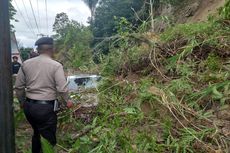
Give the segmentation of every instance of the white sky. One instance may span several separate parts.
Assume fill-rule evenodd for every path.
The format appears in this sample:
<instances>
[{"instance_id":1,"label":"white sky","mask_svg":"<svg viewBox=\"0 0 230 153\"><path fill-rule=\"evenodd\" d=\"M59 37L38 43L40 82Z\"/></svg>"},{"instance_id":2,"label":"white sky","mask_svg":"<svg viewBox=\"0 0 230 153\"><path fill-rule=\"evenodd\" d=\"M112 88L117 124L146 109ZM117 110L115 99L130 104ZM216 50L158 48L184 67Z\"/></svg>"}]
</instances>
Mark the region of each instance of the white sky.
<instances>
[{"instance_id":1,"label":"white sky","mask_svg":"<svg viewBox=\"0 0 230 153\"><path fill-rule=\"evenodd\" d=\"M48 30L47 29L46 22L45 0L36 0L31 0L33 8L35 13L36 19L38 23L38 27L40 31L40 33L47 35L47 30L48 32L48 36L53 34L52 30L52 26L54 22L56 14L58 13L65 12L69 17L69 18L77 21L84 24L87 24L88 18L90 16L90 12L88 8L84 3L82 0L47 0L48 18ZM12 22L12 23L15 27L16 33L16 37L20 44L26 47L33 47L36 40L37 40L38 36L37 37L38 32L29 1L30 0L13 0L13 4L16 10L18 10L18 9L16 5L16 2L22 14L21 16L19 10L15 16L15 18L20 21L18 22ZM27 24L31 23L33 31L35 31L36 35L30 30L23 19L22 15L23 15L27 23ZM25 2L25 6L28 13L28 17L27 18L26 12L24 8L23 1ZM38 1L38 6L40 7L37 7L37 1ZM39 11L39 16L38 14ZM40 15L40 20L39 18Z\"/></svg>"}]
</instances>

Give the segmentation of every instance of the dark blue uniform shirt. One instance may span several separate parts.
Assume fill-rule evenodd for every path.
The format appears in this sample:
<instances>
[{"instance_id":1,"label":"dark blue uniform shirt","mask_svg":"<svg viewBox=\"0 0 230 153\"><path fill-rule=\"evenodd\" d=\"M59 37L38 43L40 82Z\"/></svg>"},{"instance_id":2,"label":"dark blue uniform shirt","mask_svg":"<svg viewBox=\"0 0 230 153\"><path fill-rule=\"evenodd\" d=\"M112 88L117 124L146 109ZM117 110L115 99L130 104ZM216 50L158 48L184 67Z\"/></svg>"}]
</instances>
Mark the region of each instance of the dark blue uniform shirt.
<instances>
[{"instance_id":1,"label":"dark blue uniform shirt","mask_svg":"<svg viewBox=\"0 0 230 153\"><path fill-rule=\"evenodd\" d=\"M12 72L13 74L17 74L21 66L22 65L18 62L13 62L12 65Z\"/></svg>"}]
</instances>

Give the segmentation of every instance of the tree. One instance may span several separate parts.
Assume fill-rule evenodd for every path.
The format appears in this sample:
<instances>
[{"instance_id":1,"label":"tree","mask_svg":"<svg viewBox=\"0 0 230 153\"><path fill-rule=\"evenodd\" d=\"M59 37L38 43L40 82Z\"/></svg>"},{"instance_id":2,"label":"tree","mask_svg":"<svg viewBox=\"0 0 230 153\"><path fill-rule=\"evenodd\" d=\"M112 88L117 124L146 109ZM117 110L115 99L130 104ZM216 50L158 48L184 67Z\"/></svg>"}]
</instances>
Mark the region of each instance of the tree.
<instances>
[{"instance_id":1,"label":"tree","mask_svg":"<svg viewBox=\"0 0 230 153\"><path fill-rule=\"evenodd\" d=\"M92 23L95 11L96 7L97 4L99 0L83 0L89 8L91 12L91 14L90 25Z\"/></svg>"},{"instance_id":2,"label":"tree","mask_svg":"<svg viewBox=\"0 0 230 153\"><path fill-rule=\"evenodd\" d=\"M69 66L74 67L78 67L89 64L89 60L91 60L92 54L90 47L90 44L92 40L92 33L89 27L83 25L73 20L69 20L68 15L65 13L60 13L56 15L55 24L54 22L53 29L55 33L56 31L55 39L56 49L58 53L57 57L58 57L59 61L68 65Z\"/></svg>"},{"instance_id":3,"label":"tree","mask_svg":"<svg viewBox=\"0 0 230 153\"><path fill-rule=\"evenodd\" d=\"M122 17L126 18L128 22L132 23L132 24L137 26L140 22L136 17L135 19L135 11L137 12L142 9L143 4L144 6L144 1L142 0L101 0L99 3L98 7L96 9L94 19L92 25L93 33L95 37L105 37L110 36L114 34L116 34L117 31L115 27L116 27L116 21L114 17L120 18Z\"/></svg>"},{"instance_id":4,"label":"tree","mask_svg":"<svg viewBox=\"0 0 230 153\"><path fill-rule=\"evenodd\" d=\"M66 29L67 27L70 23L70 21L67 14L63 12L58 14L57 14L55 18L55 21L53 25L53 31L56 32L55 38L56 37L64 37L66 34Z\"/></svg>"},{"instance_id":5,"label":"tree","mask_svg":"<svg viewBox=\"0 0 230 153\"><path fill-rule=\"evenodd\" d=\"M17 19L15 19L14 15L15 16L17 11L16 10L12 4L12 0L9 0L9 17L11 21L19 22L18 21ZM10 25L11 27L11 31L13 31L14 27L11 23Z\"/></svg>"}]
</instances>

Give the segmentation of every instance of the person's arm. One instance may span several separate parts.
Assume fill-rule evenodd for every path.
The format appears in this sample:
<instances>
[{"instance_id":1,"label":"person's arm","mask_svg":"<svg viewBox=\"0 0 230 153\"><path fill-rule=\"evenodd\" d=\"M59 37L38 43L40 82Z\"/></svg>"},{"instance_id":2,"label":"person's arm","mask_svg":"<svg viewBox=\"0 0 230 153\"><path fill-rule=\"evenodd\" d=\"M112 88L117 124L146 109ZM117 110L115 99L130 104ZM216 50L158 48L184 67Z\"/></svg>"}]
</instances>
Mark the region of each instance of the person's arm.
<instances>
[{"instance_id":1,"label":"person's arm","mask_svg":"<svg viewBox=\"0 0 230 153\"><path fill-rule=\"evenodd\" d=\"M69 99L67 84L68 85L64 72L63 67L61 64L60 67L59 65L55 73L55 79L56 87L57 91L65 101L67 103L67 107L69 102L70 102Z\"/></svg>"},{"instance_id":2,"label":"person's arm","mask_svg":"<svg viewBox=\"0 0 230 153\"><path fill-rule=\"evenodd\" d=\"M13 75L14 64L13 61L11 65L11 71Z\"/></svg>"},{"instance_id":3,"label":"person's arm","mask_svg":"<svg viewBox=\"0 0 230 153\"><path fill-rule=\"evenodd\" d=\"M17 65L18 63L17 71L17 75L21 67L21 65L18 61Z\"/></svg>"},{"instance_id":4,"label":"person's arm","mask_svg":"<svg viewBox=\"0 0 230 153\"><path fill-rule=\"evenodd\" d=\"M16 95L21 105L22 104L25 102L26 95L25 94L26 80L24 72L22 69L22 66L19 70L16 80L15 87Z\"/></svg>"}]
</instances>

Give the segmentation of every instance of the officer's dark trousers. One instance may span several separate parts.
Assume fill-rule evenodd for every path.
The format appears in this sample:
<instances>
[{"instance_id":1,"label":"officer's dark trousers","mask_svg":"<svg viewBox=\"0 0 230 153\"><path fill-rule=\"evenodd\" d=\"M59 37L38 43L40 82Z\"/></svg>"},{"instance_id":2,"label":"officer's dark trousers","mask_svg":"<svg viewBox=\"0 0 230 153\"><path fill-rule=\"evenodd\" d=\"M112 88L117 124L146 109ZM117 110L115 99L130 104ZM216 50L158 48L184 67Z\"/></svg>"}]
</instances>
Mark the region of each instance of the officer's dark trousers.
<instances>
[{"instance_id":1,"label":"officer's dark trousers","mask_svg":"<svg viewBox=\"0 0 230 153\"><path fill-rule=\"evenodd\" d=\"M50 142L50 144L54 146L56 143L56 134L57 120L57 116L55 112L53 110L53 105L51 104L39 104L27 102L24 105L24 112L27 119L31 125L34 131L32 139L32 153L40 153L42 152L41 145L41 136Z\"/></svg>"}]
</instances>

